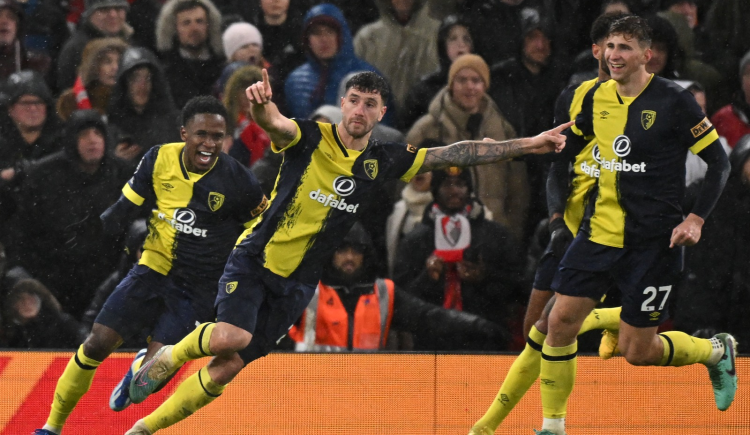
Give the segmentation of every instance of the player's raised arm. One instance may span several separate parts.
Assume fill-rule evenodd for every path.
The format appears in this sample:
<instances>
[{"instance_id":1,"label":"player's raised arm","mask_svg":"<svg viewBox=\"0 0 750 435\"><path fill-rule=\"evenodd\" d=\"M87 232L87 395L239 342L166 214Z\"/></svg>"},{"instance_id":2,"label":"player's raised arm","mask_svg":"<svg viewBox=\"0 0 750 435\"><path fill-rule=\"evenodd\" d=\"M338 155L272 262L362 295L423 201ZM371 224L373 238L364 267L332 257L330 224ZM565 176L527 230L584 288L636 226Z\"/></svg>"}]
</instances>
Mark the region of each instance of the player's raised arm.
<instances>
[{"instance_id":1,"label":"player's raised arm","mask_svg":"<svg viewBox=\"0 0 750 435\"><path fill-rule=\"evenodd\" d=\"M453 166L471 166L491 163L521 156L527 154L543 154L554 151L559 153L565 146L566 137L561 132L574 124L573 120L533 137L514 139L500 142L491 140L475 141L461 141L443 147L431 148L426 151L425 160L419 171L421 173Z\"/></svg>"},{"instance_id":2,"label":"player's raised arm","mask_svg":"<svg viewBox=\"0 0 750 435\"><path fill-rule=\"evenodd\" d=\"M272 91L268 75L267 70L263 68L262 73L263 80L253 84L246 89L246 94L251 105L251 111L253 119L263 130L267 132L275 145L280 149L284 148L294 140L297 134L297 125L279 112L277 106L271 101L272 95Z\"/></svg>"}]
</instances>

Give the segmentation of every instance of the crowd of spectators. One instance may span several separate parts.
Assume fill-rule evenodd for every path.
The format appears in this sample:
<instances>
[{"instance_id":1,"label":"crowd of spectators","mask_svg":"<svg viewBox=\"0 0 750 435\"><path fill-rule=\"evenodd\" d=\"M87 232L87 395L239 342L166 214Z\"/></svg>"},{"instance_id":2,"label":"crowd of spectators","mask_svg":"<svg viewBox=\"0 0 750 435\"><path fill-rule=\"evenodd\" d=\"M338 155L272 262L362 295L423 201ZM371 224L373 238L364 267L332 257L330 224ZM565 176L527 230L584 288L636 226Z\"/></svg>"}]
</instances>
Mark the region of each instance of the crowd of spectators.
<instances>
[{"instance_id":1,"label":"crowd of spectators","mask_svg":"<svg viewBox=\"0 0 750 435\"><path fill-rule=\"evenodd\" d=\"M684 284L674 303L671 327L710 335L711 330L730 331L741 341L748 333L750 291L750 71L750 2L743 0L360 0L46 0L34 1L0 0L0 347L33 348L76 347L114 285L136 259L147 226L142 219L120 235L104 234L98 216L116 200L142 156L154 145L180 141L179 109L193 96L211 94L222 100L229 112L224 150L253 171L270 198L282 156L271 153L269 136L252 120L244 88L261 79L261 69L267 69L274 89L273 99L285 116L337 123L343 84L354 72L373 71L384 76L393 90L385 117L373 132L372 140L405 141L417 147L432 147L463 140L489 138L501 140L534 135L552 127L555 100L565 87L597 76L598 61L591 56L590 25L599 14L620 11L646 16L654 34L649 72L674 80L694 94L721 136L732 163L732 175L714 213L706 222L701 243L686 250ZM362 231L367 232L367 289L380 277L396 283L401 317L394 321L390 348L426 350L513 350L523 341L519 327L540 246L545 246L545 189L550 157L537 156L467 169L457 168L415 176L409 184L387 186L371 208L359 211ZM702 181L700 160L687 158L685 207L690 208L690 194ZM427 328L402 313L410 306L427 319L450 319ZM455 320L457 337L444 328ZM341 280L328 273L332 286Z\"/></svg>"}]
</instances>

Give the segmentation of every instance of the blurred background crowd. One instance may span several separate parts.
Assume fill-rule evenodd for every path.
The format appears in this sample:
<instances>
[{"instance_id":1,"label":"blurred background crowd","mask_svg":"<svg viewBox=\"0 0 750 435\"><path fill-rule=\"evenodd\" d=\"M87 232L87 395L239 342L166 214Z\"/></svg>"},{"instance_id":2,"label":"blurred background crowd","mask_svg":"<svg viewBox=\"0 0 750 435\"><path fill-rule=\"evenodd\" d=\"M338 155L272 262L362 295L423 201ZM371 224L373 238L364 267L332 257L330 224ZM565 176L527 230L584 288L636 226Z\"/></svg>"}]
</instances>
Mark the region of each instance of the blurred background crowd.
<instances>
[{"instance_id":1,"label":"blurred background crowd","mask_svg":"<svg viewBox=\"0 0 750 435\"><path fill-rule=\"evenodd\" d=\"M555 99L566 86L597 77L598 62L591 54L590 24L603 12L624 11L647 17L654 33L649 72L677 81L692 92L718 131L732 162L732 174L716 209L706 223L700 244L686 250L684 278L672 308L672 321L663 326L693 333L732 332L741 343L750 330L750 95L750 1L741 0L333 0L329 3L305 0L0 0L0 346L18 348L73 348L83 340L104 301L137 258L148 227L142 219L120 235L104 234L98 216L114 202L142 156L152 145L179 141L179 110L193 96L211 94L224 101L230 116L224 151L254 171L269 198L282 157L270 152L268 135L252 121L243 89L261 79L261 68L268 69L276 103L284 115L335 123L341 120L339 106L345 80L358 71L374 71L384 76L393 90L386 115L372 138L428 147L487 137L499 140L535 135L553 126ZM548 240L545 187L550 157L538 156L481 167L419 175L407 185L394 185L381 192L375 207L360 211L361 228L348 245L362 253L362 280L391 277L400 292L386 349L415 350L515 350L523 347L521 323L536 263ZM435 221L446 213L461 215L468 223L470 237L458 261L451 262L435 257ZM700 159L688 159L686 167L686 211L705 170ZM335 260L326 276L340 281ZM142 348L142 336L124 345ZM619 305L616 294L606 303Z\"/></svg>"}]
</instances>

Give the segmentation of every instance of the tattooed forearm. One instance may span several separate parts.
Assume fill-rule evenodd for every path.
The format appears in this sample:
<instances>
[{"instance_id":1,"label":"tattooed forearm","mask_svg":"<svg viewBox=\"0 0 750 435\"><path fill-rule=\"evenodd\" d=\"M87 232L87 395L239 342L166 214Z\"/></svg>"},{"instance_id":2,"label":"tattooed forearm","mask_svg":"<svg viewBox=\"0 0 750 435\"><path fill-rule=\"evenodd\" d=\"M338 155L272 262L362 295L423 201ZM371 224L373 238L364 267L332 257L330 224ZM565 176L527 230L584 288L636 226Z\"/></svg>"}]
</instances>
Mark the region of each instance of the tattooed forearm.
<instances>
[{"instance_id":1,"label":"tattooed forearm","mask_svg":"<svg viewBox=\"0 0 750 435\"><path fill-rule=\"evenodd\" d=\"M436 169L446 168L452 166L470 166L490 163L513 158L523 155L523 143L522 139L516 139L501 142L483 141L461 141L444 147L432 148L427 150L424 162L419 172L427 172Z\"/></svg>"}]
</instances>

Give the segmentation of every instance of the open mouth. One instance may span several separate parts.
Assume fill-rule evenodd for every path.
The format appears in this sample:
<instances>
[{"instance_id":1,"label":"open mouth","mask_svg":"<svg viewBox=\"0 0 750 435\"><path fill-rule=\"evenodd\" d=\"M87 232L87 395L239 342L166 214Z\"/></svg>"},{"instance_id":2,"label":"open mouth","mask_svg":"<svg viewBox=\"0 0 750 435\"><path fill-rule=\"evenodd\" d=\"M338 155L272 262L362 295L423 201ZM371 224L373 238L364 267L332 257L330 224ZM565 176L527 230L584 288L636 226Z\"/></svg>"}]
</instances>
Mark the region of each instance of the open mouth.
<instances>
[{"instance_id":1,"label":"open mouth","mask_svg":"<svg viewBox=\"0 0 750 435\"><path fill-rule=\"evenodd\" d=\"M211 160L213 154L208 152L200 151L197 155L197 160L200 164L204 165L208 165L208 164Z\"/></svg>"}]
</instances>

